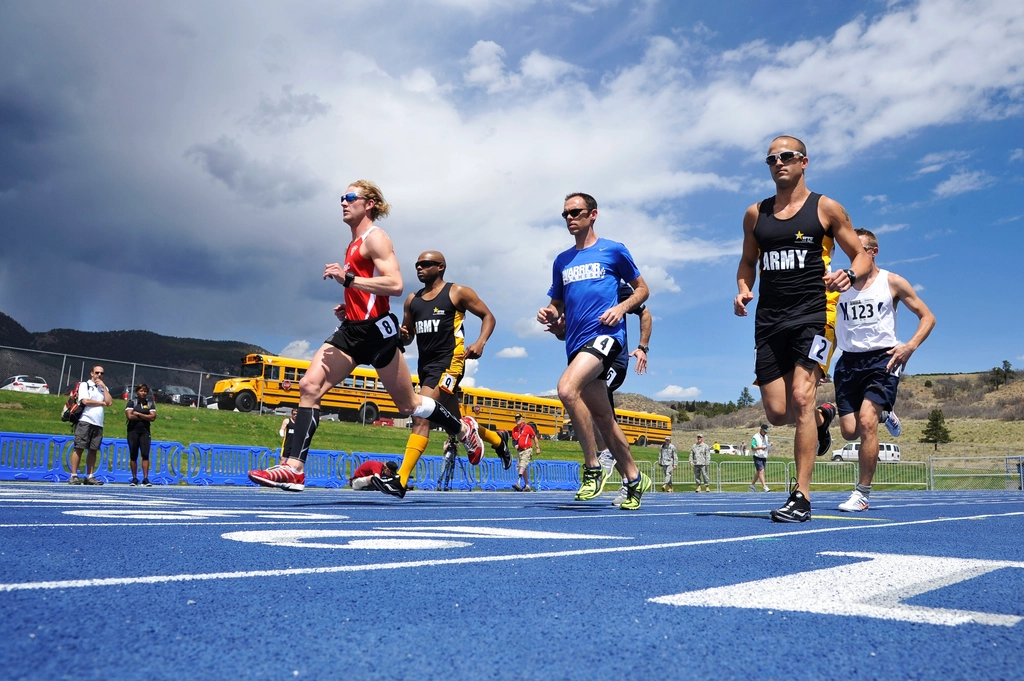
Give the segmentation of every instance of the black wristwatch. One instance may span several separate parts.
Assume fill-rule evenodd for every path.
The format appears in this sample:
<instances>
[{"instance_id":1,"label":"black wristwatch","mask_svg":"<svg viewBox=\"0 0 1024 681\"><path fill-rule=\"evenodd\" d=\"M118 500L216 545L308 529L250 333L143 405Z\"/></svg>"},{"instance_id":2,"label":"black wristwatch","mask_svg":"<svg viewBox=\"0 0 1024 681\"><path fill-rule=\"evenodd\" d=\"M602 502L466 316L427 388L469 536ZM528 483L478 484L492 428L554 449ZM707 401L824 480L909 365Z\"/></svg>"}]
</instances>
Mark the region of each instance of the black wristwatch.
<instances>
[{"instance_id":1,"label":"black wristwatch","mask_svg":"<svg viewBox=\"0 0 1024 681\"><path fill-rule=\"evenodd\" d=\"M845 271L850 281L851 286L856 282L857 276L852 269L846 269Z\"/></svg>"},{"instance_id":2,"label":"black wristwatch","mask_svg":"<svg viewBox=\"0 0 1024 681\"><path fill-rule=\"evenodd\" d=\"M646 354L649 354L649 346L643 345L639 345L638 344L637 349L642 351Z\"/></svg>"},{"instance_id":3,"label":"black wristwatch","mask_svg":"<svg viewBox=\"0 0 1024 681\"><path fill-rule=\"evenodd\" d=\"M346 272L344 279L343 286L348 288L353 282L355 277L354 273L350 272Z\"/></svg>"}]
</instances>

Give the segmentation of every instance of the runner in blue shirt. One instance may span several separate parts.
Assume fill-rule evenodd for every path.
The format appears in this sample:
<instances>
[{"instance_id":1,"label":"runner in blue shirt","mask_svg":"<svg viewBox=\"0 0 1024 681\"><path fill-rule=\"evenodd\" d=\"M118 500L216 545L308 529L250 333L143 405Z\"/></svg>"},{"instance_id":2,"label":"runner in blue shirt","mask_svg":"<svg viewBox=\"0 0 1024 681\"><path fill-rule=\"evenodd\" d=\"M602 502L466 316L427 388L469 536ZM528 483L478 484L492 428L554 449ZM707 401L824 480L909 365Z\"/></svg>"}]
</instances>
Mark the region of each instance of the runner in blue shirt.
<instances>
[{"instance_id":1,"label":"runner in blue shirt","mask_svg":"<svg viewBox=\"0 0 1024 681\"><path fill-rule=\"evenodd\" d=\"M625 345L625 313L646 301L649 291L628 250L620 243L597 237L593 227L598 214L596 200L588 194L574 193L566 197L562 216L576 241L575 247L563 252L555 259L549 305L539 310L537 316L539 322L549 328L564 315L568 367L559 380L558 394L571 418L584 455L585 465L582 483L574 499L583 501L595 498L603 488L604 474L598 460L594 431L596 425L616 460L616 468L627 483L627 498L620 506L624 511L640 508L642 494L651 488L651 480L639 471L632 458L627 440L616 422L608 398L605 377ZM618 290L620 280L628 283L635 289L629 298L619 303Z\"/></svg>"}]
</instances>

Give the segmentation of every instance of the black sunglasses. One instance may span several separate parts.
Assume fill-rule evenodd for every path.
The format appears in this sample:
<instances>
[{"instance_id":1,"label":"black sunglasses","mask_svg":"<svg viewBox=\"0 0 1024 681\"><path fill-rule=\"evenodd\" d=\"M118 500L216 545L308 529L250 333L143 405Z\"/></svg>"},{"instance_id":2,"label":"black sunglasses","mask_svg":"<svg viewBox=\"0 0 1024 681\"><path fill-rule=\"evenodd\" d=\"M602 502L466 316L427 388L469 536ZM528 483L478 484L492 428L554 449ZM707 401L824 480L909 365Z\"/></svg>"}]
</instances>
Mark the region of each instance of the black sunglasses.
<instances>
[{"instance_id":1,"label":"black sunglasses","mask_svg":"<svg viewBox=\"0 0 1024 681\"><path fill-rule=\"evenodd\" d=\"M442 263L438 261L430 260L423 260L415 263L415 267L418 269L424 269L441 265Z\"/></svg>"},{"instance_id":2,"label":"black sunglasses","mask_svg":"<svg viewBox=\"0 0 1024 681\"><path fill-rule=\"evenodd\" d=\"M771 166L776 165L777 161L780 160L785 164L796 158L804 158L804 153L793 151L784 151L777 154L769 154L766 158L766 163Z\"/></svg>"},{"instance_id":3,"label":"black sunglasses","mask_svg":"<svg viewBox=\"0 0 1024 681\"><path fill-rule=\"evenodd\" d=\"M579 215L585 212L589 212L590 209L584 208L577 208L575 209L565 210L561 213L562 219L566 219L569 217L576 219Z\"/></svg>"},{"instance_id":4,"label":"black sunglasses","mask_svg":"<svg viewBox=\"0 0 1024 681\"><path fill-rule=\"evenodd\" d=\"M96 372L98 371L96 371L91 372L95 375L104 375L104 372L102 371Z\"/></svg>"}]
</instances>

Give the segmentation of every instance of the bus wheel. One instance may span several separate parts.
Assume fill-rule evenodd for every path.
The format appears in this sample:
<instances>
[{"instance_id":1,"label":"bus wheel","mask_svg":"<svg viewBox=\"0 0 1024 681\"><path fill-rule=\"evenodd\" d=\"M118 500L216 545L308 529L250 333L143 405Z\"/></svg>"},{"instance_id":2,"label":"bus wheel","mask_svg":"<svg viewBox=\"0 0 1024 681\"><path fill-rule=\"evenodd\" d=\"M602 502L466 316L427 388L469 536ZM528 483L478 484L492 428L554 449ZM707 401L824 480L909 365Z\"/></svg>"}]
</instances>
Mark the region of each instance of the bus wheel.
<instances>
[{"instance_id":1,"label":"bus wheel","mask_svg":"<svg viewBox=\"0 0 1024 681\"><path fill-rule=\"evenodd\" d=\"M637 446L644 447L646 446L648 441L646 435L640 435L637 439L635 443Z\"/></svg>"},{"instance_id":2,"label":"bus wheel","mask_svg":"<svg viewBox=\"0 0 1024 681\"><path fill-rule=\"evenodd\" d=\"M371 423L377 420L379 415L379 409L374 403L368 402L360 407L358 414L359 421L362 423Z\"/></svg>"},{"instance_id":3,"label":"bus wheel","mask_svg":"<svg viewBox=\"0 0 1024 681\"><path fill-rule=\"evenodd\" d=\"M238 394L235 399L235 406L239 412L251 412L256 406L256 399L254 394L247 391L245 391Z\"/></svg>"}]
</instances>

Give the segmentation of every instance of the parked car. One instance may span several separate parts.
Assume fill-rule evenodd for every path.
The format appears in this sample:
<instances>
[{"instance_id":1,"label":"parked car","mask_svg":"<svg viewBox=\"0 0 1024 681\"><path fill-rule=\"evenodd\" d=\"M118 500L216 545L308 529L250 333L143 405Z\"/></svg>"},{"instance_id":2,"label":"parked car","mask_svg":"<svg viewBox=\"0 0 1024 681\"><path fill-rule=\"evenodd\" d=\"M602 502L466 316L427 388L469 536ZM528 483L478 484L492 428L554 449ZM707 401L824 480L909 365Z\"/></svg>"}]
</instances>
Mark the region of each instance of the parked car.
<instances>
[{"instance_id":1,"label":"parked car","mask_svg":"<svg viewBox=\"0 0 1024 681\"><path fill-rule=\"evenodd\" d=\"M17 375L7 379L0 387L3 390L7 390L40 394L49 394L49 387L45 379L39 376L23 375Z\"/></svg>"},{"instance_id":2,"label":"parked car","mask_svg":"<svg viewBox=\"0 0 1024 681\"><path fill-rule=\"evenodd\" d=\"M831 461L851 461L856 462L859 458L860 442L848 443L841 449L832 451ZM899 462L901 455L899 445L888 443L879 443L879 455L878 460L881 462Z\"/></svg>"},{"instance_id":3,"label":"parked car","mask_svg":"<svg viewBox=\"0 0 1024 681\"><path fill-rule=\"evenodd\" d=\"M154 398L156 402L161 402L175 404L183 406L204 406L204 401L195 391L190 388L182 386L165 386L154 391Z\"/></svg>"},{"instance_id":4,"label":"parked car","mask_svg":"<svg viewBox=\"0 0 1024 681\"><path fill-rule=\"evenodd\" d=\"M726 454L730 455L737 456L741 455L739 448L733 445L724 444L720 444L720 454Z\"/></svg>"}]
</instances>

